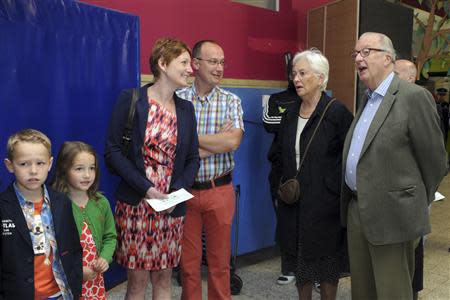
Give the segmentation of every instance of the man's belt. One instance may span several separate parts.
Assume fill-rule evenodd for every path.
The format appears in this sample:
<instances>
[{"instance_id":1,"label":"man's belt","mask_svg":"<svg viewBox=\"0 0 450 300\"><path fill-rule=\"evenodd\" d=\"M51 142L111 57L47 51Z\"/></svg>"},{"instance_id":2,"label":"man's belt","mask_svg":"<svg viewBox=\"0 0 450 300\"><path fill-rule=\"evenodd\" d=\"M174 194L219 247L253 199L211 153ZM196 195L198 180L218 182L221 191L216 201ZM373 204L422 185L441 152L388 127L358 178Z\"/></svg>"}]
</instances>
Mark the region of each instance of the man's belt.
<instances>
[{"instance_id":1,"label":"man's belt","mask_svg":"<svg viewBox=\"0 0 450 300\"><path fill-rule=\"evenodd\" d=\"M193 186L192 185L192 189L200 190L204 190L213 188L213 187L225 185L231 182L232 181L232 177L230 173L228 173L224 175L204 182L195 182Z\"/></svg>"}]
</instances>

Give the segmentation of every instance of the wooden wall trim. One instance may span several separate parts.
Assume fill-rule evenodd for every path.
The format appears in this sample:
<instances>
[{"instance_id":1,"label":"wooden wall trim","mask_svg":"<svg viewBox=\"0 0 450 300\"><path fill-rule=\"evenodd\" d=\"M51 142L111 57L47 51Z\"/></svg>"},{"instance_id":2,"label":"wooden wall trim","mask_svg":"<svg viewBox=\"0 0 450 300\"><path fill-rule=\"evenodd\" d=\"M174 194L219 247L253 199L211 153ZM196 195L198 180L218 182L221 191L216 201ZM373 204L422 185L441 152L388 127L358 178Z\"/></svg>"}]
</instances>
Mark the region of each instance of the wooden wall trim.
<instances>
[{"instance_id":1,"label":"wooden wall trim","mask_svg":"<svg viewBox=\"0 0 450 300\"><path fill-rule=\"evenodd\" d=\"M327 33L326 35L327 29L327 12L328 6L325 6L324 8L323 17L324 21L323 26L323 30L322 35L323 33L322 50L323 48L322 53L325 54L327 50L326 46L327 44Z\"/></svg>"},{"instance_id":2,"label":"wooden wall trim","mask_svg":"<svg viewBox=\"0 0 450 300\"><path fill-rule=\"evenodd\" d=\"M287 81L267 80L253 80L243 79L223 78L220 85L221 87L238 88L255 88L264 89L283 88L287 88ZM141 85L143 85L153 81L153 75L149 74L141 74ZM193 82L194 77L189 77L189 83Z\"/></svg>"}]
</instances>

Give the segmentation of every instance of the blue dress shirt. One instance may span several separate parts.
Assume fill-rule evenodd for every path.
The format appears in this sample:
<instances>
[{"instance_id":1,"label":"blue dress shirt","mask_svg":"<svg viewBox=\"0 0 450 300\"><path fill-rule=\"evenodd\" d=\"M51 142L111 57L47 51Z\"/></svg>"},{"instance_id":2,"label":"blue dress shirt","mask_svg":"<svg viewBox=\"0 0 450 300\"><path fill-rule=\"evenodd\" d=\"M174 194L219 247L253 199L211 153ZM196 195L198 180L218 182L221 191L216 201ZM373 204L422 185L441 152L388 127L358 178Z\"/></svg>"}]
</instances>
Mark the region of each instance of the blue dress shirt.
<instances>
[{"instance_id":1,"label":"blue dress shirt","mask_svg":"<svg viewBox=\"0 0 450 300\"><path fill-rule=\"evenodd\" d=\"M367 95L368 99L360 117L357 122L353 133L348 155L347 158L345 172L345 182L351 190L356 191L357 189L357 166L360 156L368 131L376 113L394 77L394 73L392 71L374 91L367 90Z\"/></svg>"}]
</instances>

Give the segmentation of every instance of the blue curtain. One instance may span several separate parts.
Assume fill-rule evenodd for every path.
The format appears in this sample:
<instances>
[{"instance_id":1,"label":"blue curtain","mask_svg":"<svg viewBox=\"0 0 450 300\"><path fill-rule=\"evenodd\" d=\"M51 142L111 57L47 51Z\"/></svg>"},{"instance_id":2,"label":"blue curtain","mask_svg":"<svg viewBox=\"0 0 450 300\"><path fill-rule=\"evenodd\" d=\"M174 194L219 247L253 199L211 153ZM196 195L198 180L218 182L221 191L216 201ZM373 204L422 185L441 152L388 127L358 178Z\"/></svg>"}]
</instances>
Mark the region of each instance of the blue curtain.
<instances>
[{"instance_id":1,"label":"blue curtain","mask_svg":"<svg viewBox=\"0 0 450 300\"><path fill-rule=\"evenodd\" d=\"M1 0L0 5L0 158L6 158L6 144L8 136L22 128L34 128L42 131L51 138L54 157L63 142L69 140L81 140L93 145L99 155L101 171L101 189L106 195L114 208L113 192L118 180L106 172L103 157L105 136L112 108L121 89L138 86L140 69L139 56L139 17L71 1L59 0ZM126 278L123 269L112 266L106 275L106 286L111 286ZM4 167L0 167L0 190L4 190L13 178Z\"/></svg>"},{"instance_id":2,"label":"blue curtain","mask_svg":"<svg viewBox=\"0 0 450 300\"><path fill-rule=\"evenodd\" d=\"M43 131L51 138L54 157L63 142L69 140L81 140L93 145L100 156L101 170L101 188L107 195L109 199L113 201L112 193L117 180L106 172L102 158L107 125L113 105L121 89L138 86L139 82L139 21L138 17L72 1L58 0L16 0L14 1L0 1L0 153L2 160L6 155L6 142L9 135L23 128L33 128ZM0 190L5 189L12 179L4 167L0 167Z\"/></svg>"}]
</instances>

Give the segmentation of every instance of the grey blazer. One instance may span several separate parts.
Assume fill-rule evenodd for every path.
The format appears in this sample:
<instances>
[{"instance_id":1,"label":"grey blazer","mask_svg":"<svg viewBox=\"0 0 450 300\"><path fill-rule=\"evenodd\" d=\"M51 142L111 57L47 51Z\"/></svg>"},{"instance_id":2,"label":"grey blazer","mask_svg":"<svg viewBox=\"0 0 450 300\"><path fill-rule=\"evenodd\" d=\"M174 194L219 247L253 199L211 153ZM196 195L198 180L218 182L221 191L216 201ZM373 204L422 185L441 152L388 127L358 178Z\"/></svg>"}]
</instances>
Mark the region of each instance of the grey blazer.
<instances>
[{"instance_id":1,"label":"grey blazer","mask_svg":"<svg viewBox=\"0 0 450 300\"><path fill-rule=\"evenodd\" d=\"M369 242L375 245L398 243L415 239L430 232L428 206L433 200L435 191L447 171L446 154L439 125L439 120L432 95L426 90L414 84L408 83L395 76L371 124L365 140L357 167L357 204L359 209L362 229ZM341 194L341 222L346 227L348 205L351 198L351 193L345 182L345 168L350 145L356 124L367 102L365 97L348 132L343 149L343 170Z\"/></svg>"}]
</instances>

